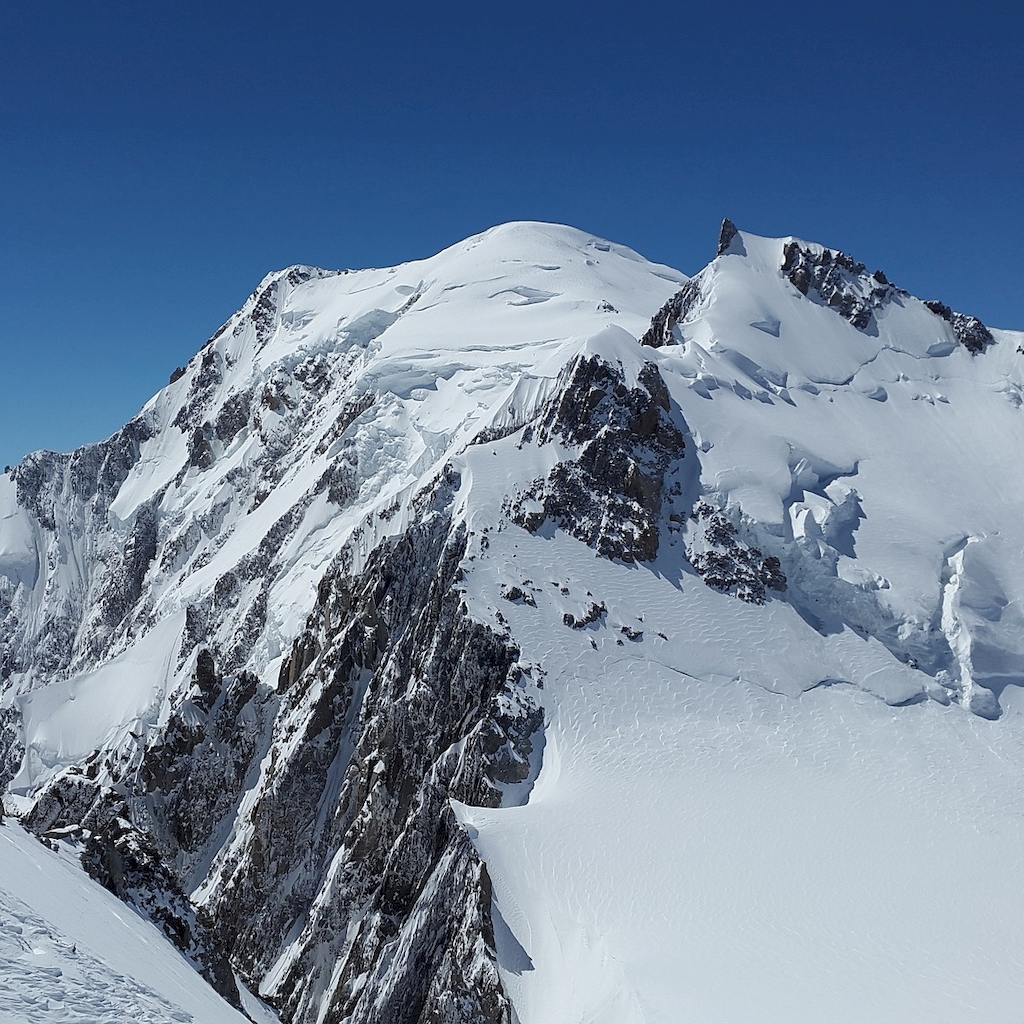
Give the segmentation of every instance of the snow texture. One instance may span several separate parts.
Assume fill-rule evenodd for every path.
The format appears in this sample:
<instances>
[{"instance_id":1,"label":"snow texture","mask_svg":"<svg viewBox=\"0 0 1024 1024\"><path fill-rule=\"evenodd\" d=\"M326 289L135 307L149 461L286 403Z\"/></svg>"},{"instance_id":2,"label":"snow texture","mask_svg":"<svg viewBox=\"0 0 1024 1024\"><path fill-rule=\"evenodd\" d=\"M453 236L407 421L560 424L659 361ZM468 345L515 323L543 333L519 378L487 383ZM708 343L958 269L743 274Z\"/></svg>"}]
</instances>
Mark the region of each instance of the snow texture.
<instances>
[{"instance_id":1,"label":"snow texture","mask_svg":"<svg viewBox=\"0 0 1024 1024\"><path fill-rule=\"evenodd\" d=\"M54 851L13 823L0 827L0 1019L12 1022L67 1022L71 1024L121 1024L128 1019L145 1024L242 1024L247 1018L221 1000L157 929L134 913L80 871L66 842ZM276 1018L249 996L252 1019L267 1023Z\"/></svg>"}]
</instances>

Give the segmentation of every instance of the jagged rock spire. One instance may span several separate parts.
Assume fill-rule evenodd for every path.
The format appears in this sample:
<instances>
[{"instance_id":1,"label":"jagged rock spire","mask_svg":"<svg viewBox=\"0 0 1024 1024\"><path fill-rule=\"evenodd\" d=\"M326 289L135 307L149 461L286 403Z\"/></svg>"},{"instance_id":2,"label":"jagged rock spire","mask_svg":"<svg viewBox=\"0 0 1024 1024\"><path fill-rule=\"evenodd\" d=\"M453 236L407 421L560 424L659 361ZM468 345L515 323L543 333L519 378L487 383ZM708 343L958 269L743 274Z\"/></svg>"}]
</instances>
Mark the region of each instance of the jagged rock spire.
<instances>
[{"instance_id":1,"label":"jagged rock spire","mask_svg":"<svg viewBox=\"0 0 1024 1024\"><path fill-rule=\"evenodd\" d=\"M726 218L722 221L716 255L720 256L726 253L730 246L732 241L738 233L738 228L730 219Z\"/></svg>"}]
</instances>

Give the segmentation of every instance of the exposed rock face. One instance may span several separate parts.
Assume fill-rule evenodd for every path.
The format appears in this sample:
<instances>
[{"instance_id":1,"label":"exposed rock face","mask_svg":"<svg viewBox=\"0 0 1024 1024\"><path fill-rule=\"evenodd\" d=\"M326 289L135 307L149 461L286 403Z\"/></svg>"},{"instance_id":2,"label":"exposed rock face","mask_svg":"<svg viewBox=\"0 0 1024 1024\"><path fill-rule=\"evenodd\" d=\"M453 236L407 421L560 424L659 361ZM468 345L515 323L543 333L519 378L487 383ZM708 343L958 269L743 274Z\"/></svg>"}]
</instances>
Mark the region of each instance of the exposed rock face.
<instances>
[{"instance_id":1,"label":"exposed rock face","mask_svg":"<svg viewBox=\"0 0 1024 1024\"><path fill-rule=\"evenodd\" d=\"M988 329L978 318L954 311L944 303L937 301L929 301L924 304L934 313L949 323L958 342L966 348L973 354L981 353L994 342L993 336Z\"/></svg>"},{"instance_id":2,"label":"exposed rock face","mask_svg":"<svg viewBox=\"0 0 1024 1024\"><path fill-rule=\"evenodd\" d=\"M131 791L139 822L159 835L184 880L195 881L213 855L221 824L236 816L243 788L268 748L270 723L277 708L276 696L260 685L256 675L243 671L226 677L218 673L210 650L200 649L191 687L179 704L164 729L148 744Z\"/></svg>"},{"instance_id":3,"label":"exposed rock face","mask_svg":"<svg viewBox=\"0 0 1024 1024\"><path fill-rule=\"evenodd\" d=\"M607 611L605 605L592 602L583 616L578 617L568 612L564 613L563 618L563 624L575 629L582 629L601 620L606 615Z\"/></svg>"},{"instance_id":4,"label":"exposed rock face","mask_svg":"<svg viewBox=\"0 0 1024 1024\"><path fill-rule=\"evenodd\" d=\"M639 338L641 345L654 348L678 344L680 339L676 327L687 323L698 317L704 301L704 273L687 280L676 294L657 311L652 318L650 328ZM731 253L744 254L742 238L736 225L726 218L722 224L717 249L717 257Z\"/></svg>"},{"instance_id":5,"label":"exposed rock face","mask_svg":"<svg viewBox=\"0 0 1024 1024\"><path fill-rule=\"evenodd\" d=\"M687 281L683 286L653 317L650 328L640 337L640 344L649 347L656 348L679 343L674 330L677 325L686 323L695 315L702 298L701 278L698 276Z\"/></svg>"},{"instance_id":6,"label":"exposed rock face","mask_svg":"<svg viewBox=\"0 0 1024 1024\"><path fill-rule=\"evenodd\" d=\"M855 327L864 331L872 326L875 312L896 295L907 295L889 283L884 273L880 270L868 275L865 265L838 251L810 249L792 240L783 249L782 272L803 295L816 295L820 302L834 309Z\"/></svg>"},{"instance_id":7,"label":"exposed rock face","mask_svg":"<svg viewBox=\"0 0 1024 1024\"><path fill-rule=\"evenodd\" d=\"M881 270L868 275L865 265L838 251L811 249L791 240L784 248L781 271L802 294L816 296L818 300L836 311L858 329L867 330L872 327L876 311L896 297L907 298L910 294L892 285ZM955 339L973 354L983 352L994 340L988 328L975 317L953 311L950 307L940 301L929 301L924 304L935 314L950 324Z\"/></svg>"},{"instance_id":8,"label":"exposed rock face","mask_svg":"<svg viewBox=\"0 0 1024 1024\"><path fill-rule=\"evenodd\" d=\"M739 233L737 226L730 220L726 217L723 221L720 231L716 255L721 256L727 253Z\"/></svg>"},{"instance_id":9,"label":"exposed rock face","mask_svg":"<svg viewBox=\"0 0 1024 1024\"><path fill-rule=\"evenodd\" d=\"M441 511L394 543L382 546L358 581L339 574L325 579L317 607L281 675L288 683L275 727L274 752L248 820L249 833L218 870L223 880L210 905L224 943L251 977L259 977L279 958L283 937L301 927L269 996L290 1020L312 1020L326 1000L328 1021L507 1021L509 1010L495 971L487 875L447 805L450 797L486 807L500 803L501 787L527 778L531 739L541 715L518 683L517 651L489 629L464 617L457 582L466 539Z\"/></svg>"},{"instance_id":10,"label":"exposed rock face","mask_svg":"<svg viewBox=\"0 0 1024 1024\"><path fill-rule=\"evenodd\" d=\"M708 586L725 593L729 593L749 603L764 604L768 591L784 592L788 583L776 556L765 557L759 548L748 546L739 538L737 528L721 511L704 501L699 501L691 514L695 529L687 545L690 562Z\"/></svg>"},{"instance_id":11,"label":"exposed rock face","mask_svg":"<svg viewBox=\"0 0 1024 1024\"><path fill-rule=\"evenodd\" d=\"M139 805L137 782L140 751L136 748L112 757L92 756L83 768L73 768L48 783L23 821L26 827L44 837L54 829L70 830L83 842L82 865L91 876L158 926L217 991L235 1006L241 1003L225 948L219 946L206 914L190 902L179 876L163 850L158 849L152 831L153 820ZM134 816L146 824L141 826L129 820Z\"/></svg>"},{"instance_id":12,"label":"exposed rock face","mask_svg":"<svg viewBox=\"0 0 1024 1024\"><path fill-rule=\"evenodd\" d=\"M79 823L93 832L82 862L103 884L150 915L223 992L231 993L227 956L256 984L277 963L284 964L266 996L292 1021L504 1023L511 1019L495 966L490 887L485 870L447 803L451 797L478 806L498 806L504 788L528 780L531 745L543 718L517 668L518 651L502 637L467 617L458 585L467 536L451 525L448 508L457 479L446 479L422 520L397 542L385 542L355 580L337 569L323 580L318 604L282 669L278 695L261 692L255 677L243 672L228 678L218 673L212 652L200 650L190 687L166 725L138 754L53 781L26 822L38 832ZM215 834L234 819L246 780L257 787L201 909L190 908L182 888L202 877ZM252 775L269 748L272 754L257 782Z\"/></svg>"},{"instance_id":13,"label":"exposed rock face","mask_svg":"<svg viewBox=\"0 0 1024 1024\"><path fill-rule=\"evenodd\" d=\"M548 520L606 556L624 561L649 561L658 554L659 526L665 475L671 463L684 455L685 438L672 420L669 393L655 364L647 362L638 377L638 387L628 388L621 370L595 356L575 362L564 386L535 429L528 428L523 437L542 445L556 439L579 450L578 458L557 464L546 479L537 481L522 499L506 506L510 518L534 533Z\"/></svg>"},{"instance_id":14,"label":"exposed rock face","mask_svg":"<svg viewBox=\"0 0 1024 1024\"><path fill-rule=\"evenodd\" d=\"M504 587L501 596L512 603L522 603L534 607L536 606L536 601L532 593L527 589L518 586Z\"/></svg>"},{"instance_id":15,"label":"exposed rock face","mask_svg":"<svg viewBox=\"0 0 1024 1024\"><path fill-rule=\"evenodd\" d=\"M6 789L7 785L17 772L25 752L21 736L20 717L15 707L0 708L0 795Z\"/></svg>"}]
</instances>

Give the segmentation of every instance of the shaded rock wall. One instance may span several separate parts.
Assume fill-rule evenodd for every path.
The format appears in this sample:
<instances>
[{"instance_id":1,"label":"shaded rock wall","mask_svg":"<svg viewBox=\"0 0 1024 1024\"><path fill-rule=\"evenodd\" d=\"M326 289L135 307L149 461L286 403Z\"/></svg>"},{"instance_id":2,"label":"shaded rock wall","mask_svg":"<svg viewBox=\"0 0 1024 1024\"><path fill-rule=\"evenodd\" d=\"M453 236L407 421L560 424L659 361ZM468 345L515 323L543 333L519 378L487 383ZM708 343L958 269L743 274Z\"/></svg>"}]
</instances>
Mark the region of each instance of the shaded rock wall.
<instances>
[{"instance_id":1,"label":"shaded rock wall","mask_svg":"<svg viewBox=\"0 0 1024 1024\"><path fill-rule=\"evenodd\" d=\"M638 387L628 388L622 370L595 356L575 362L564 386L545 411L537 426L524 430L524 443L544 444L556 439L579 450L577 458L559 462L545 479L538 480L525 493L505 505L508 518L534 533L549 521L594 548L603 556L627 561L648 561L657 556L665 475L671 463L684 455L685 438L673 421L668 390L655 364L647 362L638 377Z\"/></svg>"}]
</instances>

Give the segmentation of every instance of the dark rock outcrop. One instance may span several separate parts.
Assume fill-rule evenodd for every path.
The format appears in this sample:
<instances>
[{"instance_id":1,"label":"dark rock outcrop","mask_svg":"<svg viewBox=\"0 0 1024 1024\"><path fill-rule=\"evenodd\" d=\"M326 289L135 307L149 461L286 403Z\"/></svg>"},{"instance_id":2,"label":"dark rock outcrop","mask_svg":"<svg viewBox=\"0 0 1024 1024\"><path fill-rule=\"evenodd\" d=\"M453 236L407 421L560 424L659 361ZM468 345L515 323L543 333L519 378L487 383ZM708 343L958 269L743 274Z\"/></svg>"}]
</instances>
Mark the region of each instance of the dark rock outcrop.
<instances>
[{"instance_id":1,"label":"dark rock outcrop","mask_svg":"<svg viewBox=\"0 0 1024 1024\"><path fill-rule=\"evenodd\" d=\"M737 226L729 219L725 218L721 226L716 255L721 256L727 253L739 233Z\"/></svg>"},{"instance_id":2,"label":"dark rock outcrop","mask_svg":"<svg viewBox=\"0 0 1024 1024\"><path fill-rule=\"evenodd\" d=\"M339 575L325 578L316 609L281 673L288 684L277 719L271 762L249 818L252 839L228 856L223 884L211 906L221 938L245 973L257 978L279 958L284 937L297 933L287 968L271 997L288 1019L311 1020L326 1000L326 1021L395 1022L505 1022L510 1012L496 973L487 874L449 808L450 797L484 807L499 804L503 787L527 779L531 737L541 723L540 714L518 682L517 650L488 628L467 618L457 583L466 537L440 512L377 551L358 579ZM521 712L508 715L509 700Z\"/></svg>"},{"instance_id":3,"label":"dark rock outcrop","mask_svg":"<svg viewBox=\"0 0 1024 1024\"><path fill-rule=\"evenodd\" d=\"M88 837L82 855L82 863L89 874L122 900L134 906L161 928L177 947L220 994L237 1008L241 1002L230 964L223 950L218 947L203 914L190 903L179 882L170 872L147 835L135 827L125 817L116 817Z\"/></svg>"},{"instance_id":4,"label":"dark rock outcrop","mask_svg":"<svg viewBox=\"0 0 1024 1024\"><path fill-rule=\"evenodd\" d=\"M695 505L692 515L694 534L687 545L690 563L707 585L718 591L731 594L748 603L764 604L768 591L784 592L788 583L776 556L765 556L759 548L749 546L740 539L737 527L718 509L704 501L700 501Z\"/></svg>"},{"instance_id":5,"label":"dark rock outcrop","mask_svg":"<svg viewBox=\"0 0 1024 1024\"><path fill-rule=\"evenodd\" d=\"M983 353L989 345L994 344L994 339L990 331L978 318L954 311L946 304L934 300L923 303L935 314L950 324L957 341L973 354Z\"/></svg>"},{"instance_id":6,"label":"dark rock outcrop","mask_svg":"<svg viewBox=\"0 0 1024 1024\"><path fill-rule=\"evenodd\" d=\"M67 671L75 662L89 659L106 646L113 633L124 624L124 609L139 597L144 578L155 552L155 521L153 514L159 495L127 519L128 537L120 543L98 548L91 562L75 567L82 574L75 586L62 590L56 585L71 537L100 536L107 530L110 505L140 457L141 446L153 435L146 417L138 416L105 441L67 453L40 451L27 456L14 472L17 501L40 525L36 572L54 584L54 593L41 616L14 599L4 579L0 581L0 676L6 678L14 671L37 672L51 676Z\"/></svg>"},{"instance_id":7,"label":"dark rock outcrop","mask_svg":"<svg viewBox=\"0 0 1024 1024\"><path fill-rule=\"evenodd\" d=\"M592 602L587 610L582 616L578 617L569 612L564 613L563 618L563 624L574 629L582 629L601 620L606 615L607 611L606 607L603 602L599 604Z\"/></svg>"},{"instance_id":8,"label":"dark rock outcrop","mask_svg":"<svg viewBox=\"0 0 1024 1024\"><path fill-rule=\"evenodd\" d=\"M17 773L25 752L22 737L20 715L16 707L0 708L0 796L4 792L9 782Z\"/></svg>"},{"instance_id":9,"label":"dark rock outcrop","mask_svg":"<svg viewBox=\"0 0 1024 1024\"><path fill-rule=\"evenodd\" d=\"M859 330L867 330L873 326L875 312L896 296L906 296L907 293L895 288L880 270L868 275L865 265L838 251L824 250L820 252L791 240L784 248L781 270L799 292L806 296L813 297L836 312Z\"/></svg>"},{"instance_id":10,"label":"dark rock outcrop","mask_svg":"<svg viewBox=\"0 0 1024 1024\"><path fill-rule=\"evenodd\" d=\"M229 444L240 431L247 426L249 418L251 405L251 394L247 391L239 391L229 396L221 407L214 424L214 433L220 442L225 445Z\"/></svg>"},{"instance_id":11,"label":"dark rock outcrop","mask_svg":"<svg viewBox=\"0 0 1024 1024\"><path fill-rule=\"evenodd\" d=\"M186 878L191 878L196 866L208 862L222 825L235 819L244 787L268 748L270 724L278 705L275 696L259 685L256 675L243 671L226 677L217 672L212 652L204 648L198 655L191 687L155 740L149 742L137 774L138 798L145 794L145 817L139 810L134 817L154 830Z\"/></svg>"},{"instance_id":12,"label":"dark rock outcrop","mask_svg":"<svg viewBox=\"0 0 1024 1024\"><path fill-rule=\"evenodd\" d=\"M638 377L638 387L628 388L622 370L595 356L575 361L563 387L535 427L526 427L523 440L544 444L556 438L580 451L576 460L559 462L545 479L539 480L524 494L506 504L508 518L534 533L550 521L607 557L628 562L652 560L657 554L665 474L672 463L684 455L685 438L673 421L668 390L655 364L647 362Z\"/></svg>"},{"instance_id":13,"label":"dark rock outcrop","mask_svg":"<svg viewBox=\"0 0 1024 1024\"><path fill-rule=\"evenodd\" d=\"M639 339L642 346L657 348L678 343L673 329L679 324L687 322L694 316L696 308L702 298L701 279L699 275L687 281L675 295L659 309L652 319L651 326Z\"/></svg>"},{"instance_id":14,"label":"dark rock outcrop","mask_svg":"<svg viewBox=\"0 0 1024 1024\"><path fill-rule=\"evenodd\" d=\"M113 756L94 753L82 767L71 767L51 780L36 797L35 803L22 820L25 827L44 838L54 830L69 831L84 842L81 857L83 867L93 878L156 924L210 984L236 1007L241 1003L226 951L218 942L203 911L192 905L166 851L158 848L154 835L131 819L140 818L151 825L152 819L139 810L136 786L141 751L136 747Z\"/></svg>"},{"instance_id":15,"label":"dark rock outcrop","mask_svg":"<svg viewBox=\"0 0 1024 1024\"><path fill-rule=\"evenodd\" d=\"M100 597L100 602L105 619L112 624L123 619L142 594L144 580L157 551L157 508L161 494L154 499L145 503L136 510L131 530L125 542L122 557L110 570L109 579Z\"/></svg>"},{"instance_id":16,"label":"dark rock outcrop","mask_svg":"<svg viewBox=\"0 0 1024 1024\"><path fill-rule=\"evenodd\" d=\"M858 329L867 330L873 326L875 313L894 298L908 298L907 292L892 285L880 269L869 275L863 263L856 262L846 254L825 249L821 252L791 240L784 248L781 271L802 294L814 297L836 311ZM978 318L954 311L947 305L937 300L924 303L934 314L949 323L956 340L973 354L982 353L994 340L991 332Z\"/></svg>"},{"instance_id":17,"label":"dark rock outcrop","mask_svg":"<svg viewBox=\"0 0 1024 1024\"><path fill-rule=\"evenodd\" d=\"M172 423L185 433L189 433L200 425L202 415L215 393L223 378L222 356L215 348L209 347L204 349L198 359L199 363L190 380L186 402L181 406Z\"/></svg>"}]
</instances>

